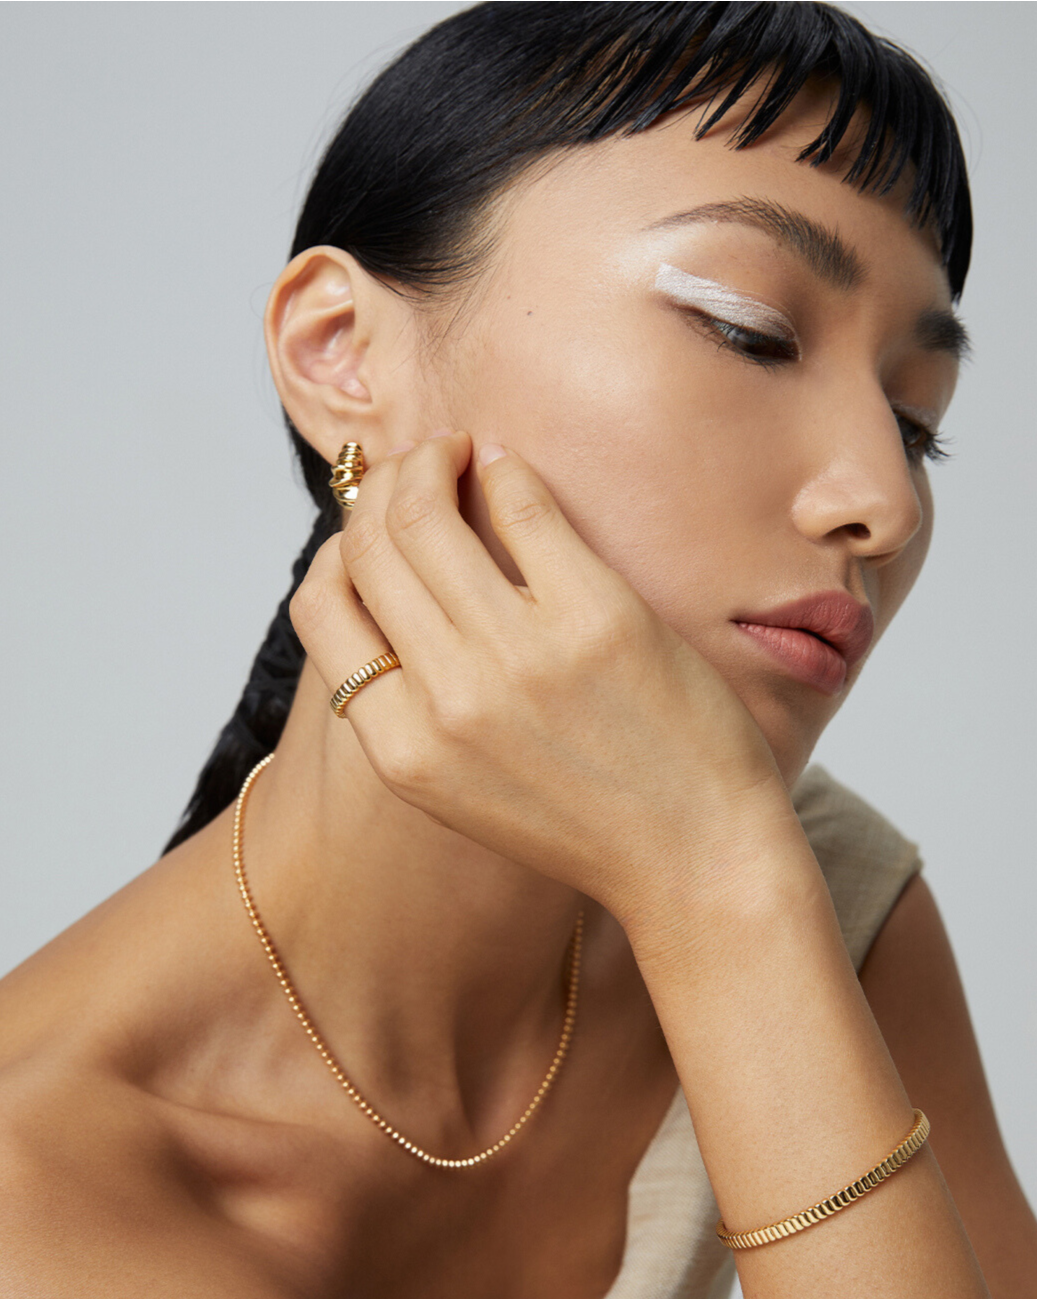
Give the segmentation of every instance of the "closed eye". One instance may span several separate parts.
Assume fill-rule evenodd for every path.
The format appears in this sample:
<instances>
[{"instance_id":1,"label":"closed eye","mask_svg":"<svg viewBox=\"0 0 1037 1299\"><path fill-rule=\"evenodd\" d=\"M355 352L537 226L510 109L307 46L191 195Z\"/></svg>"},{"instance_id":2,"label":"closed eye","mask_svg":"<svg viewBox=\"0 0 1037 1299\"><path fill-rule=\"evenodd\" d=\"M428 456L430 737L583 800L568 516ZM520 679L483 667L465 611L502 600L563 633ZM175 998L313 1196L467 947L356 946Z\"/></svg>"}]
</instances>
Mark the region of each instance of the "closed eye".
<instances>
[{"instance_id":1,"label":"closed eye","mask_svg":"<svg viewBox=\"0 0 1037 1299\"><path fill-rule=\"evenodd\" d=\"M731 350L750 362L767 367L789 363L799 359L799 350L795 342L789 339L767 334L740 324L697 310L684 308L685 313L710 337L722 347Z\"/></svg>"}]
</instances>

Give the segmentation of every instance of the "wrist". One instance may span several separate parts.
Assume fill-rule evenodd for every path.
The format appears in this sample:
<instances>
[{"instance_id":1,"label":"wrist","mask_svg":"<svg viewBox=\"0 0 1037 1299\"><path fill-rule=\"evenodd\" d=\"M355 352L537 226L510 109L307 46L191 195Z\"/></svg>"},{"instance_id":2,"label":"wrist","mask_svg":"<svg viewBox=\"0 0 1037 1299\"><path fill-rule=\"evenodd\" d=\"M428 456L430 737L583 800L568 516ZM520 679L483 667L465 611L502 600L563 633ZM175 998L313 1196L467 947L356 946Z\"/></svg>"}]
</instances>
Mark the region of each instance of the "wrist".
<instances>
[{"instance_id":1,"label":"wrist","mask_svg":"<svg viewBox=\"0 0 1037 1299\"><path fill-rule=\"evenodd\" d=\"M786 790L767 786L730 802L711 819L704 834L701 820L685 835L678 834L649 861L642 861L631 875L639 887L612 910L623 926L638 962L665 963L673 959L685 964L690 954L721 942L744 940L804 911L820 894L826 901L829 896L814 855Z\"/></svg>"}]
</instances>

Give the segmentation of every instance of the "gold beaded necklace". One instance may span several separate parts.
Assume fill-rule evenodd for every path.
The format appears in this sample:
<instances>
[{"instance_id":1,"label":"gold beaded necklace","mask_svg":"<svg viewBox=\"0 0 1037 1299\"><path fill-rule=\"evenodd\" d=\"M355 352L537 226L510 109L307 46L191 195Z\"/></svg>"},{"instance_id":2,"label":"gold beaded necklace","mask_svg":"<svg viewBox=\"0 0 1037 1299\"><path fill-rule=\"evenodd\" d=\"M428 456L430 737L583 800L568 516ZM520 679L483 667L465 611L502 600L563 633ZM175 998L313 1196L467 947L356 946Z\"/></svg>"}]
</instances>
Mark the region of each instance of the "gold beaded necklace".
<instances>
[{"instance_id":1,"label":"gold beaded necklace","mask_svg":"<svg viewBox=\"0 0 1037 1299\"><path fill-rule=\"evenodd\" d=\"M275 756L271 753L256 765L245 780L236 802L233 835L234 866L238 887L250 920L291 1008L322 1059L347 1095L376 1126L411 1155L427 1164L443 1168L467 1168L483 1163L509 1144L540 1106L556 1079L569 1048L575 1027L579 981L584 911L579 913L568 951L568 976L565 1013L559 1043L548 1071L530 1103L514 1125L494 1144L469 1158L453 1159L435 1156L405 1137L373 1108L349 1079L306 1011L284 964L261 918L248 886L242 851L244 809L250 789L258 774Z\"/></svg>"}]
</instances>

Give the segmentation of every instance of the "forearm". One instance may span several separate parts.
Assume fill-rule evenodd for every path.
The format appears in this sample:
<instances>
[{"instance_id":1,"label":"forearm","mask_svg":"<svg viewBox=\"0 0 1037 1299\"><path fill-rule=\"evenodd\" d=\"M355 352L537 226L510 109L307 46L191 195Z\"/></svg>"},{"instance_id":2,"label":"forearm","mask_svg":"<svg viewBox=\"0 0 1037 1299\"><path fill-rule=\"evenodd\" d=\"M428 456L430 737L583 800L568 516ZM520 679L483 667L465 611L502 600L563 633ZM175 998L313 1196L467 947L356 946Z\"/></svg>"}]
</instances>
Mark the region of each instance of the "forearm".
<instances>
[{"instance_id":1,"label":"forearm","mask_svg":"<svg viewBox=\"0 0 1037 1299\"><path fill-rule=\"evenodd\" d=\"M782 1219L840 1190L883 1159L912 1127L912 1108L847 956L826 885L798 821L769 817L739 825L736 845L716 847L726 863L718 872L699 860L679 884L628 923L628 932L679 1072L705 1162L727 1228L744 1232ZM905 1167L843 1212L786 1240L738 1252L739 1273L747 1298L829 1296L834 1285L870 1295L976 1299L987 1294L964 1230L931 1152L925 1146Z\"/></svg>"}]
</instances>

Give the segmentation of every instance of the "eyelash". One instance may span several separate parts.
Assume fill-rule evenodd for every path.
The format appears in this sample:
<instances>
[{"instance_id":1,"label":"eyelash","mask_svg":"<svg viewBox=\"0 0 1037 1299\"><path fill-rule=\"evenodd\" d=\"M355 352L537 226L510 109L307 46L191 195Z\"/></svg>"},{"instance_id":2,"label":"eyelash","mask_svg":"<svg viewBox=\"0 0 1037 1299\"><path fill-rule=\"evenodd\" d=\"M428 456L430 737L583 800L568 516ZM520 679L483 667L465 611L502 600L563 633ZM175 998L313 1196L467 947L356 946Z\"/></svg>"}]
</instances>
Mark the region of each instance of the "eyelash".
<instances>
[{"instance_id":1,"label":"eyelash","mask_svg":"<svg viewBox=\"0 0 1037 1299\"><path fill-rule=\"evenodd\" d=\"M711 316L702 312L694 311L689 313L704 327L721 348L729 349L750 363L770 369L798 360L799 354L795 344ZM935 462L951 458L952 454L944 446L944 435L903 412L894 411L897 422L902 431L907 427L913 435L913 440L904 442L906 457L913 467L919 466L924 458ZM748 347L767 347L772 349L770 356L749 351ZM740 346L736 338L746 340Z\"/></svg>"},{"instance_id":2,"label":"eyelash","mask_svg":"<svg viewBox=\"0 0 1037 1299\"><path fill-rule=\"evenodd\" d=\"M734 324L700 312L692 313L708 330L721 347L730 349L750 362L769 369L798 359L799 353L794 343ZM767 347L772 349L771 355L764 355L750 351L748 347ZM746 340L740 345L737 339Z\"/></svg>"},{"instance_id":3,"label":"eyelash","mask_svg":"<svg viewBox=\"0 0 1037 1299\"><path fill-rule=\"evenodd\" d=\"M904 442L908 460L915 466L919 465L924 457L934 462L951 458L953 453L946 449L942 433L903 413L894 411L898 424L902 429L905 424L915 433L920 435L920 441L913 443Z\"/></svg>"}]
</instances>

